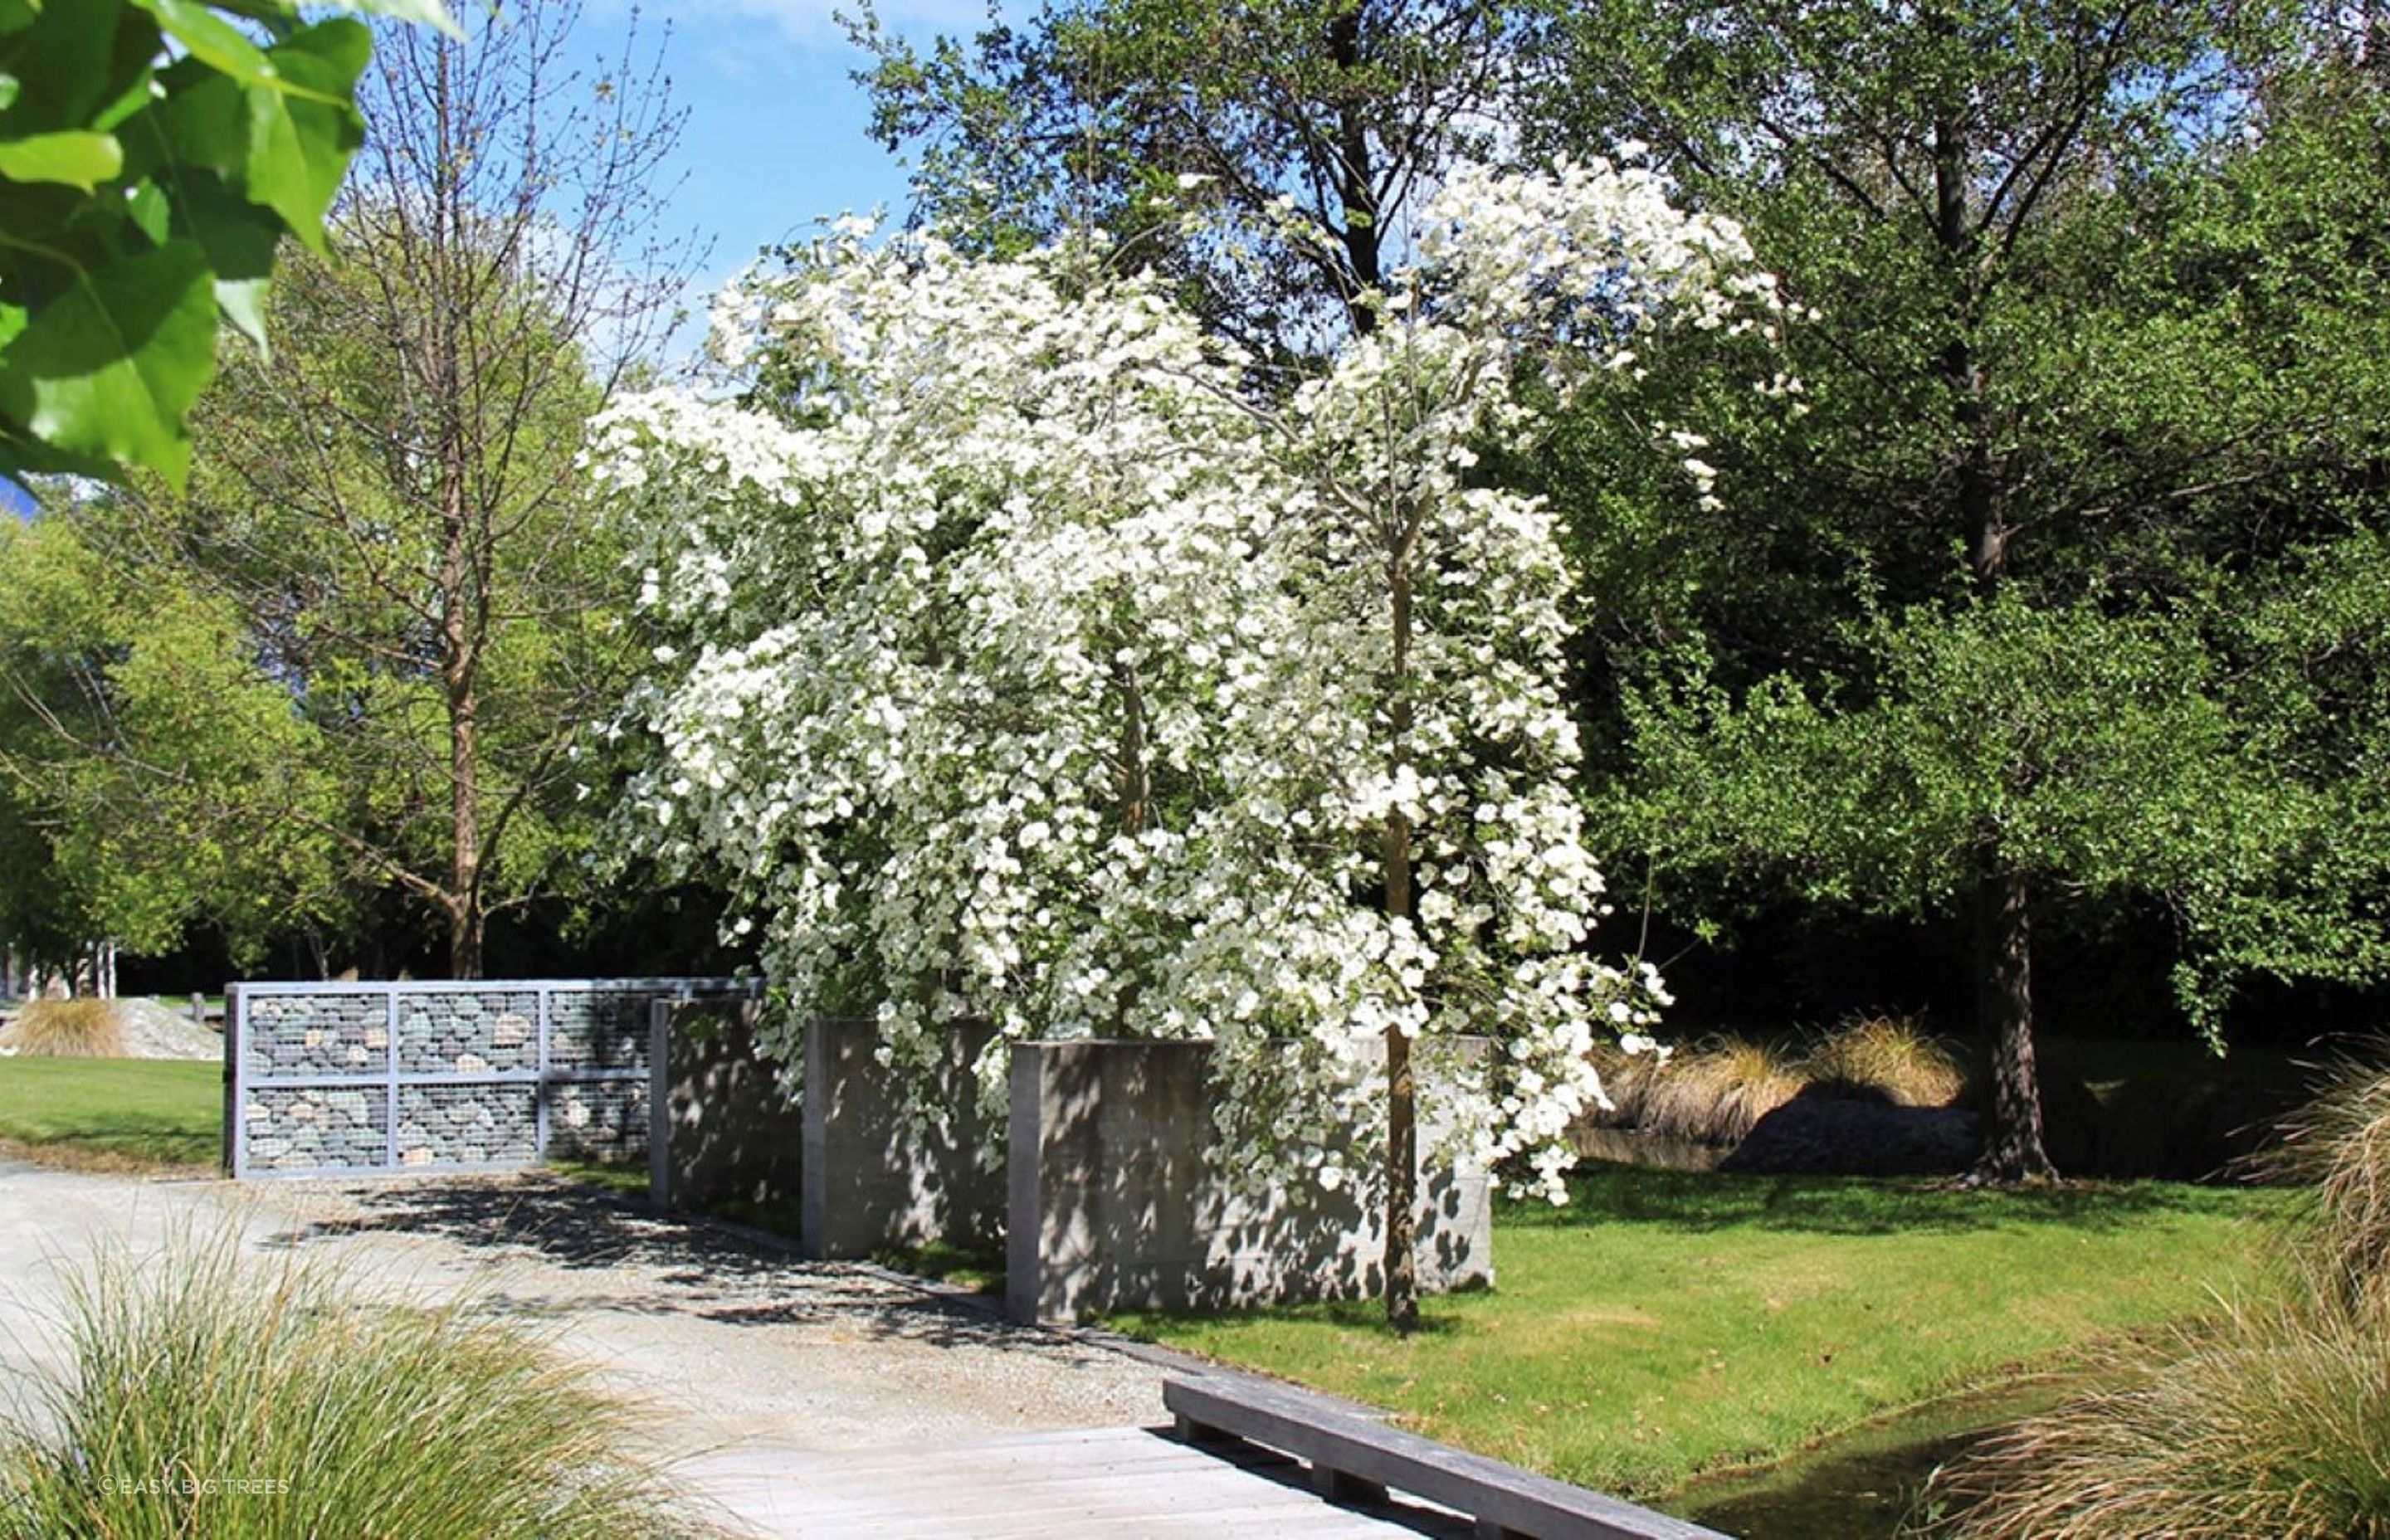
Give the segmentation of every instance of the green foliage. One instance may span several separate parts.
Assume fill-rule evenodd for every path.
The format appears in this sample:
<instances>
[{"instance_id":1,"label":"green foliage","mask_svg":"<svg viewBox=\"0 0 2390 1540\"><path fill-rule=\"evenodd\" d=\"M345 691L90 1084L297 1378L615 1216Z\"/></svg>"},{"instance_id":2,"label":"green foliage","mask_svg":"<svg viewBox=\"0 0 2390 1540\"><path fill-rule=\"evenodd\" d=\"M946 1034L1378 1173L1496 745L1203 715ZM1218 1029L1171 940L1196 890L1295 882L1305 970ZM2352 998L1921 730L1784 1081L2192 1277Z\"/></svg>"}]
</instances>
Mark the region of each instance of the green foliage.
<instances>
[{"instance_id":1,"label":"green foliage","mask_svg":"<svg viewBox=\"0 0 2390 1540\"><path fill-rule=\"evenodd\" d=\"M873 132L888 148L914 149L916 214L972 248L1009 255L1069 231L1109 230L1124 264L1169 273L1196 314L1269 357L1310 351L1361 290L1377 286L1410 204L1458 155L1491 147L1494 108L1514 59L1515 7L1494 0L1411 0L1400 5L1334 0L1051 0L1020 25L993 25L970 43L942 36L925 52L882 31L867 4L857 38L878 60L865 77L874 98Z\"/></svg>"},{"instance_id":2,"label":"green foliage","mask_svg":"<svg viewBox=\"0 0 2390 1540\"><path fill-rule=\"evenodd\" d=\"M96 558L69 517L45 516L28 525L0 524L0 846L12 856L0 890L0 937L33 958L59 961L94 938L110 938L135 953L169 950L194 921L217 925L239 955L261 943L270 930L305 921L329 903L332 850L317 825L330 789L302 752L305 735L285 688L243 652L238 608L190 584L129 578Z\"/></svg>"},{"instance_id":3,"label":"green foliage","mask_svg":"<svg viewBox=\"0 0 2390 1540\"><path fill-rule=\"evenodd\" d=\"M2384 838L2382 451L2390 416L2390 308L2378 235L2390 188L2390 122L2379 86L2341 61L2331 30L2281 6L2075 6L1960 0L1911 16L1825 1L1755 10L1618 1L1550 9L1542 93L1522 119L1539 146L1643 136L1696 197L1743 219L1763 261L1818 318L1787 330L1780 366L1805 386L1791 408L1752 397L1747 339L1656 350L1628 411L1574 423L1536 474L1569 512L1587 573L1598 703L1623 730L1596 804L1619 848L1653 851L1662 909L1715 926L1771 901L1897 915L1960 915L1994 884L2023 880L2036 921L2094 930L2126 914L2165 914L2176 928L2178 998L2213 1033L2237 981L2254 974L2365 982L2390 974L2390 838ZM1703 429L1725 509L1706 516L1635 456L1674 423Z\"/></svg>"},{"instance_id":4,"label":"green foliage","mask_svg":"<svg viewBox=\"0 0 2390 1540\"><path fill-rule=\"evenodd\" d=\"M673 1513L656 1469L637 1454L638 1418L600 1391L593 1372L492 1317L471 1298L432 1306L369 1296L361 1281L289 1252L271 1261L243 1255L235 1226L218 1241L178 1237L158 1257L107 1251L71 1282L66 1316L72 1376L37 1387L36 1421L0 1445L0 1536L103 1534L142 1540L202 1534L235 1540L276 1540L357 1531L439 1537L652 1536L695 1533Z\"/></svg>"},{"instance_id":5,"label":"green foliage","mask_svg":"<svg viewBox=\"0 0 2390 1540\"><path fill-rule=\"evenodd\" d=\"M1870 1418L1965 1387L2007 1381L2023 1367L2064 1361L2096 1340L2178 1317L2253 1270L2259 1220L2281 1206L2276 1192L2151 1185L1960 1193L1926 1185L1836 1178L1752 1178L1601 1167L1577 1180L1570 1205L1515 1204L1496 1211L1497 1287L1428 1301L1420 1331L1398 1338L1367 1304L1291 1308L1223 1316L1134 1317L1133 1329L1171 1345L1385 1406L1414 1430L1555 1476L1641 1498L1660 1497L1700 1470L1771 1459Z\"/></svg>"},{"instance_id":6,"label":"green foliage","mask_svg":"<svg viewBox=\"0 0 2390 1540\"><path fill-rule=\"evenodd\" d=\"M287 235L322 250L324 216L365 132L353 94L371 50L367 27L351 17L302 23L297 0L254 0L219 6L181 0L20 0L0 7L0 474L62 470L104 477L142 467L180 481L190 460L185 417L212 373L219 316L263 346L262 300L277 242ZM437 0L375 0L347 6L452 27Z\"/></svg>"}]
</instances>

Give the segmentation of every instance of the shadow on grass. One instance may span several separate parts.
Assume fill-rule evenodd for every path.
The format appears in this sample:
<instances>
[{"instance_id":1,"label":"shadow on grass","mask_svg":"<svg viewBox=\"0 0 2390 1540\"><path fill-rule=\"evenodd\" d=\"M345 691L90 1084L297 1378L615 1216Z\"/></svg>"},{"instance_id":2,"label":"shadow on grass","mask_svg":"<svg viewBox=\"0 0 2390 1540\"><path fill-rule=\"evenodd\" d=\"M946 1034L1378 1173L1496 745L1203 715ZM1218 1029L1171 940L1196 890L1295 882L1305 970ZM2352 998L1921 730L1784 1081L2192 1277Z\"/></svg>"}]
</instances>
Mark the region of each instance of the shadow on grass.
<instances>
[{"instance_id":1,"label":"shadow on grass","mask_svg":"<svg viewBox=\"0 0 2390 1540\"><path fill-rule=\"evenodd\" d=\"M1592 1164L1572 1179L1569 1205L1506 1200L1497 1209L1497 1226L1523 1230L1561 1231L1624 1225L1650 1226L1696 1234L1739 1229L1837 1235L1949 1233L2037 1226L2099 1233L2162 1214L2228 1216L2273 1212L2285 1201L2280 1194L2254 1189L2152 1182L2070 1183L2054 1187L1963 1189L1929 1179L1741 1175Z\"/></svg>"}]
</instances>

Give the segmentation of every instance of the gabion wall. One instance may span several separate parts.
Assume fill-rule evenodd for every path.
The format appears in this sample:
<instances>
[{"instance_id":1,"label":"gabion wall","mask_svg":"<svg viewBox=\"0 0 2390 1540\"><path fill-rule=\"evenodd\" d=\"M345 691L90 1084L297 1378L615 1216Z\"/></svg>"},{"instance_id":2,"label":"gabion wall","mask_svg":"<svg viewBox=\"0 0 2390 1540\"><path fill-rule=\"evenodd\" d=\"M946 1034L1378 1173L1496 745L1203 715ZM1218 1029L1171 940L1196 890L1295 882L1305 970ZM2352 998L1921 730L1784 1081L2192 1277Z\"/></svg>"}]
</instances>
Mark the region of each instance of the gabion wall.
<instances>
[{"instance_id":1,"label":"gabion wall","mask_svg":"<svg viewBox=\"0 0 2390 1540\"><path fill-rule=\"evenodd\" d=\"M649 1128L648 1007L655 1000L732 994L739 986L723 979L342 984L254 983L232 986L228 1007L226 1164L234 1176L357 1174L520 1167L551 1157L631 1161L645 1157Z\"/></svg>"}]
</instances>

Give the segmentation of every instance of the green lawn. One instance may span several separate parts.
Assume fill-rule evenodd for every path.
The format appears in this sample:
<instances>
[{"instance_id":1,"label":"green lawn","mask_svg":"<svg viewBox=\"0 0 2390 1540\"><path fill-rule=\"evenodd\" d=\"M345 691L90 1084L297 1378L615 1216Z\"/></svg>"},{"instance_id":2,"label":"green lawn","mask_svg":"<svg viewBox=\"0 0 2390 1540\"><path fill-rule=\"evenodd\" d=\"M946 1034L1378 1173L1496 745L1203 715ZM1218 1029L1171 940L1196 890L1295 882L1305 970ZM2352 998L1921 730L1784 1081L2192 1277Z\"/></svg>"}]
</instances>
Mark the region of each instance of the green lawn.
<instances>
[{"instance_id":1,"label":"green lawn","mask_svg":"<svg viewBox=\"0 0 2390 1540\"><path fill-rule=\"evenodd\" d=\"M2075 1346L2200 1308L2215 1290L2252 1277L2264 1216L2281 1212L2281 1194L2161 1184L1975 1193L1842 1178L1746 1178L1600 1167L1578 1180L1572 1206L1505 1205L1497 1212L1496 1290L1429 1302L1425 1329L1406 1341L1386 1331L1374 1304L1315 1307L1237 1316L1124 1316L1110 1324L1168 1344L1389 1407L1420 1431L1562 1478L1651 1499L1703 1469L1770 1459L1890 1410L2058 1362Z\"/></svg>"},{"instance_id":2,"label":"green lawn","mask_svg":"<svg viewBox=\"0 0 2390 1540\"><path fill-rule=\"evenodd\" d=\"M60 1163L113 1168L214 1168L222 1152L222 1067L211 1061L0 1057L0 1149Z\"/></svg>"}]
</instances>

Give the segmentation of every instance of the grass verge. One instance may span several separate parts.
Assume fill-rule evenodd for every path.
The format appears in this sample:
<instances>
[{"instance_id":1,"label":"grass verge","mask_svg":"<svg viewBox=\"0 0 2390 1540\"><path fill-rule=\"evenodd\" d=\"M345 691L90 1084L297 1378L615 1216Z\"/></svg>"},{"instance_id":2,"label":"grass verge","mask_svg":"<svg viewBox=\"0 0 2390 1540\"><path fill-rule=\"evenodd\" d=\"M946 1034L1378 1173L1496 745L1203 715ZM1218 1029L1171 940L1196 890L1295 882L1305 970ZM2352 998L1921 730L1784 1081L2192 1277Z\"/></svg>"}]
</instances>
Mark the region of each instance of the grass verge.
<instances>
[{"instance_id":1,"label":"grass verge","mask_svg":"<svg viewBox=\"0 0 2390 1540\"><path fill-rule=\"evenodd\" d=\"M1705 1470L1766 1462L1897 1408L2052 1364L2102 1339L2154 1327L2200 1308L2251 1270L2256 1222L2281 1210L2285 1195L2258 1189L2139 1184L2037 1191L1960 1192L1852 1178L1739 1177L1598 1166L1576 1181L1570 1207L1506 1204L1497 1212L1497 1289L1430 1301L1422 1332L1397 1339L1369 1302L1236 1315L1128 1315L1110 1324L1176 1347L1383 1405L1419 1431L1565 1479L1650 1500Z\"/></svg>"},{"instance_id":2,"label":"grass verge","mask_svg":"<svg viewBox=\"0 0 2390 1540\"><path fill-rule=\"evenodd\" d=\"M223 1071L214 1063L157 1059L48 1059L21 1057L0 1058L0 1152L81 1169L195 1173L214 1168L222 1158Z\"/></svg>"}]
</instances>

